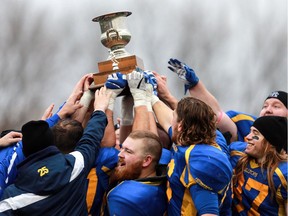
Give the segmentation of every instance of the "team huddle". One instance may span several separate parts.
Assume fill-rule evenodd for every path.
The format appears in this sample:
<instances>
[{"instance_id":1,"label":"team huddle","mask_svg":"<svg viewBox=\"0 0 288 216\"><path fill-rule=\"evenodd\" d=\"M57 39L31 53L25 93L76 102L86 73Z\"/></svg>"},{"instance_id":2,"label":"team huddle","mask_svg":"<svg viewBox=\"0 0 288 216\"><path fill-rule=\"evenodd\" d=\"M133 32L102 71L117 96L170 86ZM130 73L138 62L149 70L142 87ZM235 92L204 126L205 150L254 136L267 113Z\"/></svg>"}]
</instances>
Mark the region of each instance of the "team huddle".
<instances>
[{"instance_id":1,"label":"team huddle","mask_svg":"<svg viewBox=\"0 0 288 216\"><path fill-rule=\"evenodd\" d=\"M287 91L273 91L264 101L259 117L232 110L224 112L215 97L208 91L203 83L189 66L176 59L169 59L168 68L184 82L185 96L178 101L167 87L167 78L154 71L142 70L138 68L127 74L116 72L108 76L103 88L90 89L94 74L86 74L78 82L67 99L56 113L52 113L53 105L49 106L41 118L25 123L20 130L3 131L0 140L0 215L148 215L224 215L287 215ZM121 115L117 124L114 123L114 109L119 109ZM115 100L121 100L120 108L115 106Z\"/></svg>"}]
</instances>

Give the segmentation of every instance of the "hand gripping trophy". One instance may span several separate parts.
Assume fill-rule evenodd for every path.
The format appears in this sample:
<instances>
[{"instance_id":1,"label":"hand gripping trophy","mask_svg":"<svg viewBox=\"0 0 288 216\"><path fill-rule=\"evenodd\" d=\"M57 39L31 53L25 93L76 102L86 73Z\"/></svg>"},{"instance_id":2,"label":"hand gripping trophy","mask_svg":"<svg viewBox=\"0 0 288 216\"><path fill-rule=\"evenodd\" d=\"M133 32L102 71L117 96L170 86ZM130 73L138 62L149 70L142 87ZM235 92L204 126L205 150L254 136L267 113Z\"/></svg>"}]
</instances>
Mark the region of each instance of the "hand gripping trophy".
<instances>
[{"instance_id":1,"label":"hand gripping trophy","mask_svg":"<svg viewBox=\"0 0 288 216\"><path fill-rule=\"evenodd\" d=\"M101 30L101 43L109 49L109 55L107 60L98 63L98 68L99 72L93 74L94 80L94 85L90 88L98 88L104 85L108 75L118 71L124 74L130 73L136 68L144 69L143 61L138 57L136 55L132 55L125 50L125 47L129 42L131 38L131 33L127 29L125 22L126 17L127 17L133 13L126 11L121 12L116 12L103 15L94 18L92 21L99 22Z\"/></svg>"}]
</instances>

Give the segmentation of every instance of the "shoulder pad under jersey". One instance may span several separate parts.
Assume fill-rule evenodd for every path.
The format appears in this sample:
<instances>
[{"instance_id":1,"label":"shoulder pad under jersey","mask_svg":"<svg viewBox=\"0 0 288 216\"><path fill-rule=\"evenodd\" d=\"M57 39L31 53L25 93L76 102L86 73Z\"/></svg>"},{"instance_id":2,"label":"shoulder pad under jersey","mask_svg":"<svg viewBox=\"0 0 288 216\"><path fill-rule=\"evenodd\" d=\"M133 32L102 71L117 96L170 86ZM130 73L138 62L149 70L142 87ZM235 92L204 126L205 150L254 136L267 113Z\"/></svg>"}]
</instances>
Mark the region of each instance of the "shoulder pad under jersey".
<instances>
[{"instance_id":1,"label":"shoulder pad under jersey","mask_svg":"<svg viewBox=\"0 0 288 216\"><path fill-rule=\"evenodd\" d=\"M190 172L192 176L195 180L197 184L198 184L204 188L212 191L218 193L222 193L227 186L230 182L232 177L232 167L226 155L220 150L212 146L204 144L197 144L194 148L189 155L189 164Z\"/></svg>"}]
</instances>

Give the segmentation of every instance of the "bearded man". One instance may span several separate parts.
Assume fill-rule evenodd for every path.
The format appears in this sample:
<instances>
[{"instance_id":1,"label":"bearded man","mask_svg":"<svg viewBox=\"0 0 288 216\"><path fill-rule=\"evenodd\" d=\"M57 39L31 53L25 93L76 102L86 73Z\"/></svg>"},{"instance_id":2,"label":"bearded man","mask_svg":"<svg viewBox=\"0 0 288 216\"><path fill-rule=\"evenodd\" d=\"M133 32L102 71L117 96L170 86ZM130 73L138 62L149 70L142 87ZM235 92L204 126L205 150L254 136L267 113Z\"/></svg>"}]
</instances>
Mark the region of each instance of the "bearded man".
<instances>
[{"instance_id":1,"label":"bearded man","mask_svg":"<svg viewBox=\"0 0 288 216\"><path fill-rule=\"evenodd\" d=\"M102 147L96 162L96 172L98 181L95 198L92 206L91 215L164 215L167 208L166 185L166 175L160 175L161 171L157 169L162 153L162 146L160 138L148 127L148 121L149 117L146 98L146 80L143 73L138 71L134 71L126 76L118 72L109 76L106 83L106 87L113 92L116 98L115 85L118 95L128 85L134 102L134 115L132 131L120 146L120 151L114 147Z\"/></svg>"}]
</instances>

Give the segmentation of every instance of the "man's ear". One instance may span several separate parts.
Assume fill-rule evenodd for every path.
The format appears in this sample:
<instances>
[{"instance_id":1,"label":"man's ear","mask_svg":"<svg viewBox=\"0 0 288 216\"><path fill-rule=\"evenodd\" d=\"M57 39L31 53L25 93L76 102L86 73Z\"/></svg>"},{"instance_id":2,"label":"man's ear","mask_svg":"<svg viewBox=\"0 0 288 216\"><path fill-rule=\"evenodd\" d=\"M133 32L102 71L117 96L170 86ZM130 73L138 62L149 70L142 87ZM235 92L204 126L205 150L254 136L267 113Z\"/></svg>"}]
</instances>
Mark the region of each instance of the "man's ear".
<instances>
[{"instance_id":1,"label":"man's ear","mask_svg":"<svg viewBox=\"0 0 288 216\"><path fill-rule=\"evenodd\" d=\"M146 155L143 161L142 166L143 167L148 167L152 162L152 156L151 155L147 155L147 157Z\"/></svg>"}]
</instances>

